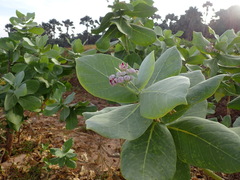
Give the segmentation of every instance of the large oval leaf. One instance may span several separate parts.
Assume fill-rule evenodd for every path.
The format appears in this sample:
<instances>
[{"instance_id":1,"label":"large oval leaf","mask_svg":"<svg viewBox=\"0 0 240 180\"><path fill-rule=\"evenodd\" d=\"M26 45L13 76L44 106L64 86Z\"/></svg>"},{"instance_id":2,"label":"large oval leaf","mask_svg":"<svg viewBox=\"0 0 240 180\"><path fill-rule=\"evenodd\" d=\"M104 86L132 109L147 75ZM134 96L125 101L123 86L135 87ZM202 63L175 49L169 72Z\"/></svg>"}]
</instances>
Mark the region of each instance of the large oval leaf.
<instances>
[{"instance_id":1,"label":"large oval leaf","mask_svg":"<svg viewBox=\"0 0 240 180\"><path fill-rule=\"evenodd\" d=\"M35 110L40 108L42 104L41 100L38 97L31 95L27 96L21 97L19 99L19 104L26 110L34 111Z\"/></svg>"},{"instance_id":2,"label":"large oval leaf","mask_svg":"<svg viewBox=\"0 0 240 180\"><path fill-rule=\"evenodd\" d=\"M17 104L18 100L15 94L13 93L9 93L11 92L7 93L4 101L4 109L7 111L11 109L12 108Z\"/></svg>"},{"instance_id":3,"label":"large oval leaf","mask_svg":"<svg viewBox=\"0 0 240 180\"><path fill-rule=\"evenodd\" d=\"M154 7L146 4L144 3L140 3L136 5L133 10L130 10L124 11L124 13L130 16L135 17L149 17L153 15L157 10L158 9Z\"/></svg>"},{"instance_id":4,"label":"large oval leaf","mask_svg":"<svg viewBox=\"0 0 240 180\"><path fill-rule=\"evenodd\" d=\"M202 118L192 117L186 117L182 119L174 122L168 126L170 131L173 136L177 150L178 157L184 162L201 168L205 168L220 172L229 173L240 172L240 137L232 131L225 126L219 123L207 120Z\"/></svg>"},{"instance_id":5,"label":"large oval leaf","mask_svg":"<svg viewBox=\"0 0 240 180\"><path fill-rule=\"evenodd\" d=\"M187 104L186 98L188 90L190 83L189 78L181 76L175 76L173 77L167 78L158 82L143 90L140 94L140 109L141 115L147 118L153 119L162 117L172 110L175 107L181 104Z\"/></svg>"},{"instance_id":6,"label":"large oval leaf","mask_svg":"<svg viewBox=\"0 0 240 180\"><path fill-rule=\"evenodd\" d=\"M154 52L151 52L143 61L141 64L140 69L139 67L138 77L136 83L136 85L139 89L140 90L144 88L147 84L153 73L155 65L155 61Z\"/></svg>"},{"instance_id":7,"label":"large oval leaf","mask_svg":"<svg viewBox=\"0 0 240 180\"><path fill-rule=\"evenodd\" d=\"M121 36L121 33L120 33L115 25L111 25L113 26L110 26L108 30L97 40L96 45L96 46L99 51L104 52L108 51L111 45L110 42L113 37L115 38L119 38L117 37Z\"/></svg>"},{"instance_id":8,"label":"large oval leaf","mask_svg":"<svg viewBox=\"0 0 240 180\"><path fill-rule=\"evenodd\" d=\"M237 97L230 102L229 102L227 106L232 109L240 110L240 96Z\"/></svg>"},{"instance_id":9,"label":"large oval leaf","mask_svg":"<svg viewBox=\"0 0 240 180\"><path fill-rule=\"evenodd\" d=\"M213 77L201 82L190 88L188 93L187 98L188 103L192 105L207 99L208 98L213 95L219 86L221 82L226 75L225 74L221 74Z\"/></svg>"},{"instance_id":10,"label":"large oval leaf","mask_svg":"<svg viewBox=\"0 0 240 180\"><path fill-rule=\"evenodd\" d=\"M121 170L123 175L126 179L137 180L157 180L155 179L167 180L172 179L175 173L176 169L176 159L177 161L175 146L171 135L168 130L164 125L157 123L153 123L143 135L137 139L132 141L126 141L122 147L121 158Z\"/></svg>"},{"instance_id":11,"label":"large oval leaf","mask_svg":"<svg viewBox=\"0 0 240 180\"><path fill-rule=\"evenodd\" d=\"M167 50L156 60L155 67L153 74L150 80L149 81L148 86L149 86L163 79L168 78L168 77L177 75L181 72L182 66L182 57L180 53L176 47L172 47Z\"/></svg>"},{"instance_id":12,"label":"large oval leaf","mask_svg":"<svg viewBox=\"0 0 240 180\"><path fill-rule=\"evenodd\" d=\"M110 138L114 138L132 140L137 138L143 134L151 124L152 120L144 118L140 115L139 108L139 104L133 104L131 105L127 105L112 109L111 111L102 114L96 115L92 117L86 121L87 129L90 129L94 131L103 136Z\"/></svg>"},{"instance_id":13,"label":"large oval leaf","mask_svg":"<svg viewBox=\"0 0 240 180\"><path fill-rule=\"evenodd\" d=\"M111 86L109 82L109 76L116 73L116 69L114 68L118 68L118 65L123 62L119 59L111 56L110 55L96 54L97 55L93 55L81 57L76 60L76 65L77 75L78 79L83 87L89 92L95 96L108 100L116 102L125 103L137 102L137 95L126 87L124 86Z\"/></svg>"},{"instance_id":14,"label":"large oval leaf","mask_svg":"<svg viewBox=\"0 0 240 180\"><path fill-rule=\"evenodd\" d=\"M131 41L137 45L146 46L147 46L151 44L156 41L156 36L155 32L151 29L145 27L139 26L135 24L130 24L123 18L118 18L111 21L114 23L115 23L119 31L126 35Z\"/></svg>"}]
</instances>

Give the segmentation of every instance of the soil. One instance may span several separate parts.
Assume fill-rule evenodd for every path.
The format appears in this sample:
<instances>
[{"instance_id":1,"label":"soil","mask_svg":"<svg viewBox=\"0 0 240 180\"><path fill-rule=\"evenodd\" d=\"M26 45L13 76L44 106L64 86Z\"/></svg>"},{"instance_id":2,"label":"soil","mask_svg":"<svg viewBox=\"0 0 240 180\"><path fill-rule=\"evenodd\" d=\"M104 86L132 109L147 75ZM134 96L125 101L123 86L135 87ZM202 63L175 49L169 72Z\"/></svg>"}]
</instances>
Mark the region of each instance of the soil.
<instances>
[{"instance_id":1,"label":"soil","mask_svg":"<svg viewBox=\"0 0 240 180\"><path fill-rule=\"evenodd\" d=\"M86 129L84 120L82 116L78 116L79 122L78 127L73 130L65 130L65 122L60 122L58 115L49 117L29 113L30 117L24 124L19 132L14 135L14 146L11 158L0 165L0 180L104 180L121 180L125 179L121 175L119 167L120 167L120 155L122 140L114 139L108 139L101 136L92 131ZM54 165L50 166L50 169L47 169L44 162L44 158L52 158L49 152L49 148L60 148L68 138L73 138L74 144L73 148L77 154L77 168L73 169L64 167L62 168ZM76 94L75 101L88 101L97 106L98 110L100 110L108 106L116 106L116 104L112 104L104 100L94 97L85 91L79 84L76 78L73 77L70 82L73 86L73 90ZM211 178L206 175L198 168L192 167L191 172L192 180L211 180ZM240 179L239 173L228 175L219 173L220 176L227 180L235 180ZM1 144L4 140L0 132L0 162L1 160L1 153L3 154L4 150L1 146ZM48 145L50 146L47 150L43 150L42 145Z\"/></svg>"}]
</instances>

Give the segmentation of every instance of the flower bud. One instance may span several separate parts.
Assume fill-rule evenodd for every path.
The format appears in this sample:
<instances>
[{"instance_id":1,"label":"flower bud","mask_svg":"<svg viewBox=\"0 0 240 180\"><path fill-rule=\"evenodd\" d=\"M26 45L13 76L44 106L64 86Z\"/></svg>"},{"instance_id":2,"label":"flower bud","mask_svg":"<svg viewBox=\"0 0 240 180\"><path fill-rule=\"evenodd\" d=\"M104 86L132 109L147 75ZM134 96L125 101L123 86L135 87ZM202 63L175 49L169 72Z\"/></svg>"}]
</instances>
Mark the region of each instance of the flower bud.
<instances>
[{"instance_id":1,"label":"flower bud","mask_svg":"<svg viewBox=\"0 0 240 180\"><path fill-rule=\"evenodd\" d=\"M119 64L119 69L122 70L126 70L128 68L128 64L127 63L125 64L126 63L123 63Z\"/></svg>"},{"instance_id":2,"label":"flower bud","mask_svg":"<svg viewBox=\"0 0 240 180\"><path fill-rule=\"evenodd\" d=\"M111 78L111 80L109 76L109 81L110 85L115 86L117 83L117 78ZM115 75L114 74L114 76L115 76Z\"/></svg>"},{"instance_id":3,"label":"flower bud","mask_svg":"<svg viewBox=\"0 0 240 180\"><path fill-rule=\"evenodd\" d=\"M132 74L136 73L136 70L132 68L125 70L130 74Z\"/></svg>"},{"instance_id":4,"label":"flower bud","mask_svg":"<svg viewBox=\"0 0 240 180\"><path fill-rule=\"evenodd\" d=\"M124 78L121 76L117 78L117 83L123 83L124 82Z\"/></svg>"},{"instance_id":5,"label":"flower bud","mask_svg":"<svg viewBox=\"0 0 240 180\"><path fill-rule=\"evenodd\" d=\"M128 75L126 75L123 77L125 81L129 81L132 80L132 77Z\"/></svg>"},{"instance_id":6,"label":"flower bud","mask_svg":"<svg viewBox=\"0 0 240 180\"><path fill-rule=\"evenodd\" d=\"M109 76L109 80L113 80L116 76L113 74Z\"/></svg>"}]
</instances>

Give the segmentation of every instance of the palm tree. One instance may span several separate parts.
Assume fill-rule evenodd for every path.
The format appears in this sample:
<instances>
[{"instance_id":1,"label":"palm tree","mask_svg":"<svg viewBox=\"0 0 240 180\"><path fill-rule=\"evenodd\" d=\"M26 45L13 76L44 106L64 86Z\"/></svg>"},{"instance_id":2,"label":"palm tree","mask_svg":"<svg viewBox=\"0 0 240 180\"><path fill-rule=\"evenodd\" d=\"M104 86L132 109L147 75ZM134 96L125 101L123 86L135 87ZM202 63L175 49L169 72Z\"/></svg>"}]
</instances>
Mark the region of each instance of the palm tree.
<instances>
[{"instance_id":1,"label":"palm tree","mask_svg":"<svg viewBox=\"0 0 240 180\"><path fill-rule=\"evenodd\" d=\"M58 21L56 19L53 19L49 20L49 22L50 26L51 24L51 29L53 33L53 38L55 38L56 30L57 28L58 30L60 25L61 26L63 25Z\"/></svg>"},{"instance_id":2,"label":"palm tree","mask_svg":"<svg viewBox=\"0 0 240 180\"><path fill-rule=\"evenodd\" d=\"M74 21L71 21L68 19L64 21L62 21L64 25L66 28L66 34L69 35L69 32L68 34L69 31L70 26L72 28L70 29L75 29L73 22Z\"/></svg>"}]
</instances>

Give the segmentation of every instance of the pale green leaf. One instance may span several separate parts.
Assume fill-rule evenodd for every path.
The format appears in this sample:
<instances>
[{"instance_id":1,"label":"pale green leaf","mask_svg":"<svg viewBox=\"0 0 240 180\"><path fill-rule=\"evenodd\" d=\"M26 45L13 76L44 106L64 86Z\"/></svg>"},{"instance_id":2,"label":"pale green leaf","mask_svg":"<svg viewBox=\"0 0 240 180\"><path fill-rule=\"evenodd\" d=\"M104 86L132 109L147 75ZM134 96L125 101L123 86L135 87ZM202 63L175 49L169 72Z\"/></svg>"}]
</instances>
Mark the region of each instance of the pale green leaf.
<instances>
[{"instance_id":1,"label":"pale green leaf","mask_svg":"<svg viewBox=\"0 0 240 180\"><path fill-rule=\"evenodd\" d=\"M187 97L187 102L190 104L194 104L202 101L208 98L213 95L219 86L221 82L226 75L224 74L220 75L218 75L201 82L194 86L190 88Z\"/></svg>"},{"instance_id":2,"label":"pale green leaf","mask_svg":"<svg viewBox=\"0 0 240 180\"><path fill-rule=\"evenodd\" d=\"M162 117L166 115L168 113L175 107L182 104L187 104L186 98L190 84L190 80L186 77L180 76L175 76L173 77L167 78L156 83L143 90L140 94L140 109L141 115L147 118L153 119Z\"/></svg>"},{"instance_id":3,"label":"pale green leaf","mask_svg":"<svg viewBox=\"0 0 240 180\"><path fill-rule=\"evenodd\" d=\"M157 180L155 179L167 180L172 179L175 173L176 169L176 160L177 160L175 147L174 142L171 135L165 126L157 123L153 123L143 135L137 139L132 141L126 141L122 147L121 158L121 170L123 175L126 179L137 180Z\"/></svg>"},{"instance_id":4,"label":"pale green leaf","mask_svg":"<svg viewBox=\"0 0 240 180\"><path fill-rule=\"evenodd\" d=\"M81 57L76 60L76 67L77 75L78 79L81 84L87 91L95 96L108 100L116 102L127 103L136 102L138 98L137 97L136 93L128 89L127 87L123 86L111 86L109 82L109 76L113 74L116 74L116 69L114 68L118 68L119 64L123 62L120 59L110 56L111 55L98 54L94 55L93 55Z\"/></svg>"},{"instance_id":5,"label":"pale green leaf","mask_svg":"<svg viewBox=\"0 0 240 180\"><path fill-rule=\"evenodd\" d=\"M140 90L144 88L147 84L153 73L155 65L155 61L154 52L151 52L143 61L141 64L138 74L138 77L136 81L136 85Z\"/></svg>"},{"instance_id":6,"label":"pale green leaf","mask_svg":"<svg viewBox=\"0 0 240 180\"><path fill-rule=\"evenodd\" d=\"M153 74L150 80L149 81L148 86L149 86L163 79L168 78L168 77L177 75L181 72L182 66L182 57L180 53L177 49L176 47L172 47L167 50L156 60L155 67Z\"/></svg>"},{"instance_id":7,"label":"pale green leaf","mask_svg":"<svg viewBox=\"0 0 240 180\"><path fill-rule=\"evenodd\" d=\"M42 103L40 99L38 97L31 95L27 96L21 97L19 99L19 104L26 110L34 111L35 110L41 108Z\"/></svg>"},{"instance_id":8,"label":"pale green leaf","mask_svg":"<svg viewBox=\"0 0 240 180\"><path fill-rule=\"evenodd\" d=\"M184 162L197 167L210 169L214 171L228 173L240 172L240 137L229 129L223 125L217 122L210 121L202 118L194 117L187 117L176 121L169 125L168 127L170 131L173 136L177 150L178 157Z\"/></svg>"},{"instance_id":9,"label":"pale green leaf","mask_svg":"<svg viewBox=\"0 0 240 180\"><path fill-rule=\"evenodd\" d=\"M104 110L102 110L106 112L101 114L101 110L99 113L94 113L98 115L93 116L86 121L87 129L90 129L94 131L103 136L110 138L114 138L132 140L137 138L143 134L150 125L152 122L152 120L144 118L140 115L139 104L130 104L132 105L127 105L116 108Z\"/></svg>"}]
</instances>

